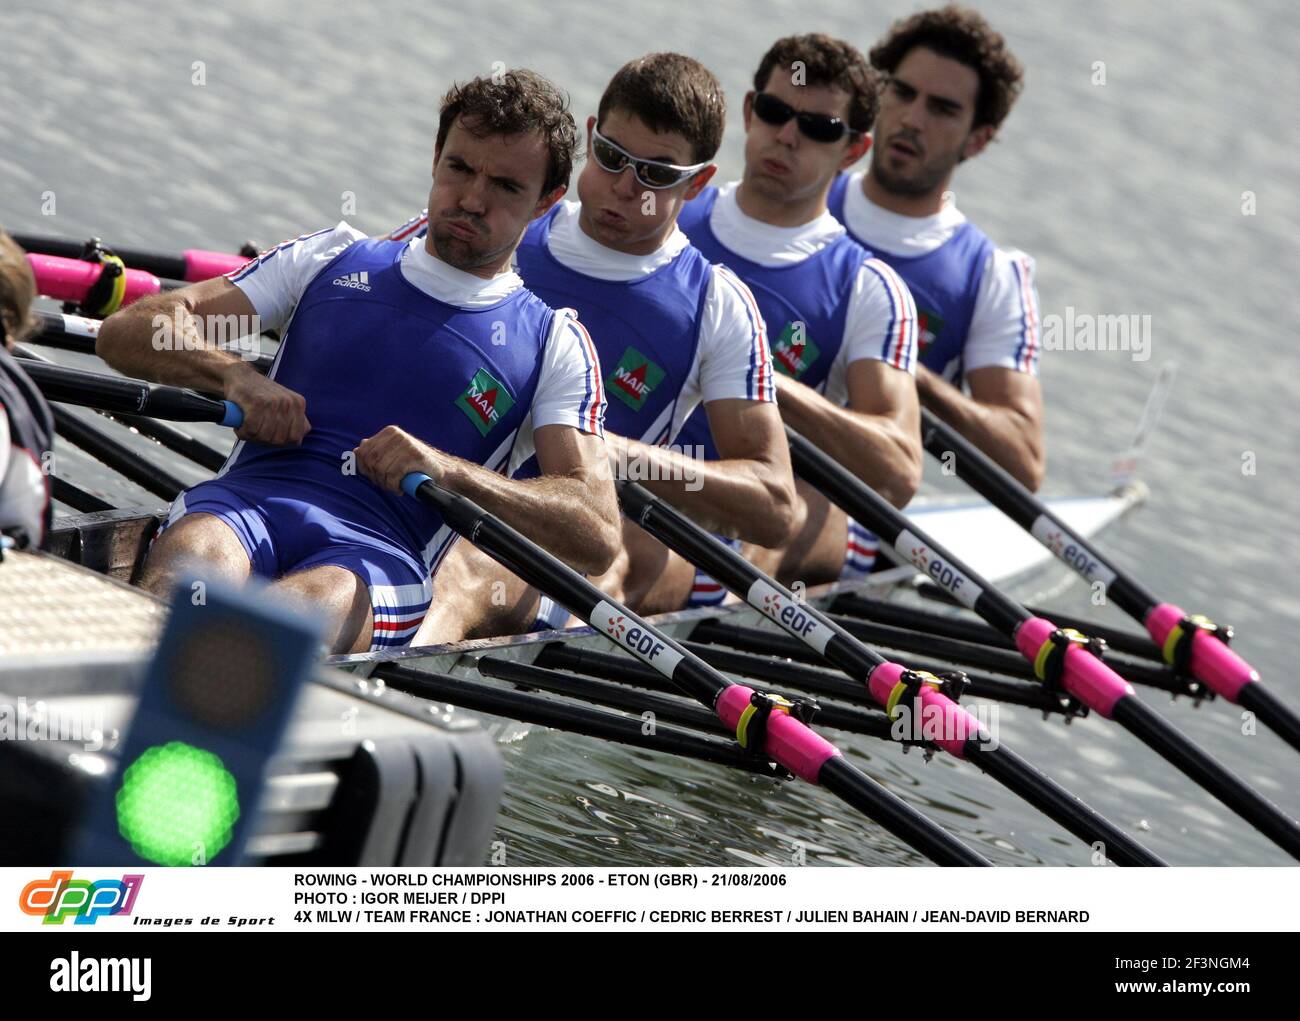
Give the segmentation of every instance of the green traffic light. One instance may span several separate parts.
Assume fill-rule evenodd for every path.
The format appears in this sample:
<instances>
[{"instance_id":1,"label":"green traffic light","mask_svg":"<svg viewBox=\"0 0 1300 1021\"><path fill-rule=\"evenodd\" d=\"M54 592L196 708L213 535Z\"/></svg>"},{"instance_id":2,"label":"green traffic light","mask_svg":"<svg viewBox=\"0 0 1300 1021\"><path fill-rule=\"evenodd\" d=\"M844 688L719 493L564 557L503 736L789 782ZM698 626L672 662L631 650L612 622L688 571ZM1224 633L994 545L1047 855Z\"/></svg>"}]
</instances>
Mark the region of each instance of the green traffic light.
<instances>
[{"instance_id":1,"label":"green traffic light","mask_svg":"<svg viewBox=\"0 0 1300 1021\"><path fill-rule=\"evenodd\" d=\"M227 847L240 812L236 781L217 755L175 740L169 744L147 748L123 773L122 784L115 798L119 831L139 857L164 866L183 866L206 863Z\"/></svg>"}]
</instances>

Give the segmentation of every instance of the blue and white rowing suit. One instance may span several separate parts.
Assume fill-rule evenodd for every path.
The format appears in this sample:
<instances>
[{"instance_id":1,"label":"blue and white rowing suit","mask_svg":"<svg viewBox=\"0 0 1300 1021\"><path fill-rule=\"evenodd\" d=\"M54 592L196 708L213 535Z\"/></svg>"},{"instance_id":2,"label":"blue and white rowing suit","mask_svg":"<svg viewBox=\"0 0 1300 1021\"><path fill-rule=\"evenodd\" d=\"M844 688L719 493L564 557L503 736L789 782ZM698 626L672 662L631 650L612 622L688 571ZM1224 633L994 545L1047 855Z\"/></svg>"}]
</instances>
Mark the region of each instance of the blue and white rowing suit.
<instances>
[{"instance_id":1,"label":"blue and white rowing suit","mask_svg":"<svg viewBox=\"0 0 1300 1021\"><path fill-rule=\"evenodd\" d=\"M355 470L352 452L359 442L393 423L440 450L506 474L533 455L533 429L557 423L602 436L604 399L594 347L569 314L554 312L511 272L488 281L454 269L426 253L421 242L373 241L342 223L337 228L283 243L229 276L256 308L263 328L282 328L283 339L269 377L304 397L311 429L298 448L239 442L216 479L195 486L177 499L167 523L193 512L213 513L237 533L257 574L273 578L327 564L350 569L366 583L373 607L374 648L404 644L416 633L431 600L433 576L456 535L428 505L379 488Z\"/></svg>"},{"instance_id":2,"label":"blue and white rowing suit","mask_svg":"<svg viewBox=\"0 0 1300 1021\"><path fill-rule=\"evenodd\" d=\"M703 404L720 399L775 400L771 360L764 323L753 295L730 270L712 264L676 229L655 252L642 256L617 252L591 239L579 226L580 203L564 202L530 226L516 253L516 267L529 289L555 307L573 307L595 342L603 369L608 405L606 424L610 431L653 445L672 444L693 411ZM424 233L428 225L422 215L392 233L395 239ZM544 599L541 619L558 620Z\"/></svg>"},{"instance_id":3,"label":"blue and white rowing suit","mask_svg":"<svg viewBox=\"0 0 1300 1021\"><path fill-rule=\"evenodd\" d=\"M1038 304L1033 282L1034 263L1024 252L1001 249L951 204L929 217L907 217L879 207L868 199L862 187L864 171L840 175L833 184L828 201L831 213L848 228L849 234L894 268L907 284L916 302L920 324L919 357L922 365L960 387L966 374L976 369L996 366L1036 375L1041 346Z\"/></svg>"},{"instance_id":4,"label":"blue and white rowing suit","mask_svg":"<svg viewBox=\"0 0 1300 1021\"><path fill-rule=\"evenodd\" d=\"M678 223L710 260L727 265L750 287L766 320L775 369L811 387L839 406L848 405L847 366L862 359L878 360L910 375L916 370L916 313L908 290L894 271L849 237L842 226L828 213L795 228L774 227L746 215L738 206L735 182L717 188L708 188L686 206ZM875 536L850 519L842 578L859 579L871 570L878 547ZM716 457L706 418L697 412L682 431L682 442L704 446L707 457ZM696 585L714 585L722 598L721 587L701 573Z\"/></svg>"}]
</instances>

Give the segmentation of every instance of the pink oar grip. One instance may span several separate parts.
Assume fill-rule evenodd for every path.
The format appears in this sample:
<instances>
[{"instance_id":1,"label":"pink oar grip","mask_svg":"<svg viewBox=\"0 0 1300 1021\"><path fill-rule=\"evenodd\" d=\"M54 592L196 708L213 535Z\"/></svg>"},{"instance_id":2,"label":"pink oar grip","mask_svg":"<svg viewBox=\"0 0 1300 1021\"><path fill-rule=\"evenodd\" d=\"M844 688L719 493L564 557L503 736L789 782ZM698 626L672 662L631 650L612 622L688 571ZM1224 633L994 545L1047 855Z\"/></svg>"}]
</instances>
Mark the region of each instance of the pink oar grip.
<instances>
[{"instance_id":1,"label":"pink oar grip","mask_svg":"<svg viewBox=\"0 0 1300 1021\"><path fill-rule=\"evenodd\" d=\"M38 292L48 298L64 301L81 301L103 271L101 264L75 259L29 253L27 257L36 278ZM126 284L122 305L126 305L144 296L159 293L161 286L159 278L142 270L126 269L125 274Z\"/></svg>"},{"instance_id":2,"label":"pink oar grip","mask_svg":"<svg viewBox=\"0 0 1300 1021\"><path fill-rule=\"evenodd\" d=\"M765 754L801 779L814 784L818 782L821 767L828 760L841 754L835 747L804 724L785 712L773 711L768 720ZM734 683L720 694L715 708L718 716L727 727L734 731L745 709L749 706L753 688Z\"/></svg>"},{"instance_id":3,"label":"pink oar grip","mask_svg":"<svg viewBox=\"0 0 1300 1021\"><path fill-rule=\"evenodd\" d=\"M1190 666L1193 676L1207 685L1216 693L1234 703L1238 702L1242 690L1247 684L1260 681L1258 673L1226 644L1213 636L1199 631L1193 638ZM1165 603L1153 608L1144 622L1150 636L1162 650L1171 631L1188 614L1176 605Z\"/></svg>"},{"instance_id":4,"label":"pink oar grip","mask_svg":"<svg viewBox=\"0 0 1300 1021\"><path fill-rule=\"evenodd\" d=\"M247 264L250 260L244 256L205 250L190 249L183 252L186 268L185 279L189 282L197 282L223 275L238 269Z\"/></svg>"},{"instance_id":5,"label":"pink oar grip","mask_svg":"<svg viewBox=\"0 0 1300 1021\"><path fill-rule=\"evenodd\" d=\"M1098 658L1077 645L1072 645L1066 650L1061 686L1092 710L1107 718L1112 718L1115 705L1121 698L1135 694L1133 687ZM1034 663L1043 644L1058 627L1050 621L1035 617L1025 621L1018 627L1015 637L1017 647L1030 663Z\"/></svg>"},{"instance_id":6,"label":"pink oar grip","mask_svg":"<svg viewBox=\"0 0 1300 1021\"><path fill-rule=\"evenodd\" d=\"M929 740L947 752L959 758L964 758L966 740L979 736L981 726L974 717L946 695L928 685L922 685L920 691L922 720L913 722L914 728L923 726ZM878 665L869 675L868 686L871 694L882 706L886 706L893 690L908 667L891 662ZM936 729L929 721L941 720L937 736L928 736Z\"/></svg>"}]
</instances>

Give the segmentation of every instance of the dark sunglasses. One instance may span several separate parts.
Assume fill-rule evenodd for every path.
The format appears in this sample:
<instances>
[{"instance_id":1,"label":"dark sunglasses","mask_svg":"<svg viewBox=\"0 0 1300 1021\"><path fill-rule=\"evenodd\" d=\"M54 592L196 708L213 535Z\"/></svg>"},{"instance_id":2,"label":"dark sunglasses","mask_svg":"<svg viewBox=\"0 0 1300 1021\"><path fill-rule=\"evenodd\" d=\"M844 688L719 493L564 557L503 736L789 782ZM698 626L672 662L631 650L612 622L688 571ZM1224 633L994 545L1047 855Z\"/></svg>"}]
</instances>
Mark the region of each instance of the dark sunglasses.
<instances>
[{"instance_id":1,"label":"dark sunglasses","mask_svg":"<svg viewBox=\"0 0 1300 1021\"><path fill-rule=\"evenodd\" d=\"M851 131L841 118L828 115L798 111L777 97L766 92L756 92L752 104L753 112L765 123L778 127L784 125L792 118L796 118L799 131L811 140L821 143L834 143L842 139L846 132L855 135L859 133Z\"/></svg>"},{"instance_id":2,"label":"dark sunglasses","mask_svg":"<svg viewBox=\"0 0 1300 1021\"><path fill-rule=\"evenodd\" d=\"M708 166L708 161L689 166L673 164L636 157L600 134L599 129L592 127L592 155L598 165L605 171L616 174L621 173L628 165L632 166L635 179L645 187L654 190L660 190L672 187Z\"/></svg>"}]
</instances>

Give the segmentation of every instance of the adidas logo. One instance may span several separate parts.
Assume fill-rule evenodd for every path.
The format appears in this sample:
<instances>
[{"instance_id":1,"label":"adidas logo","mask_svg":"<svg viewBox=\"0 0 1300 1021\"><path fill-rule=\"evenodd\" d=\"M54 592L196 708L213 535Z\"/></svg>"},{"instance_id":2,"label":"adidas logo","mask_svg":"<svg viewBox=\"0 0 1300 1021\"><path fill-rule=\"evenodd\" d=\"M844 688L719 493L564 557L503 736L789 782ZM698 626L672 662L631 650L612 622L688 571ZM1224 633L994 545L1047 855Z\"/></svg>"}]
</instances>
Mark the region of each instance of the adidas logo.
<instances>
[{"instance_id":1,"label":"adidas logo","mask_svg":"<svg viewBox=\"0 0 1300 1021\"><path fill-rule=\"evenodd\" d=\"M332 281L333 285L343 287L369 292L372 289L368 282L368 271L352 272L346 276L338 277Z\"/></svg>"}]
</instances>

